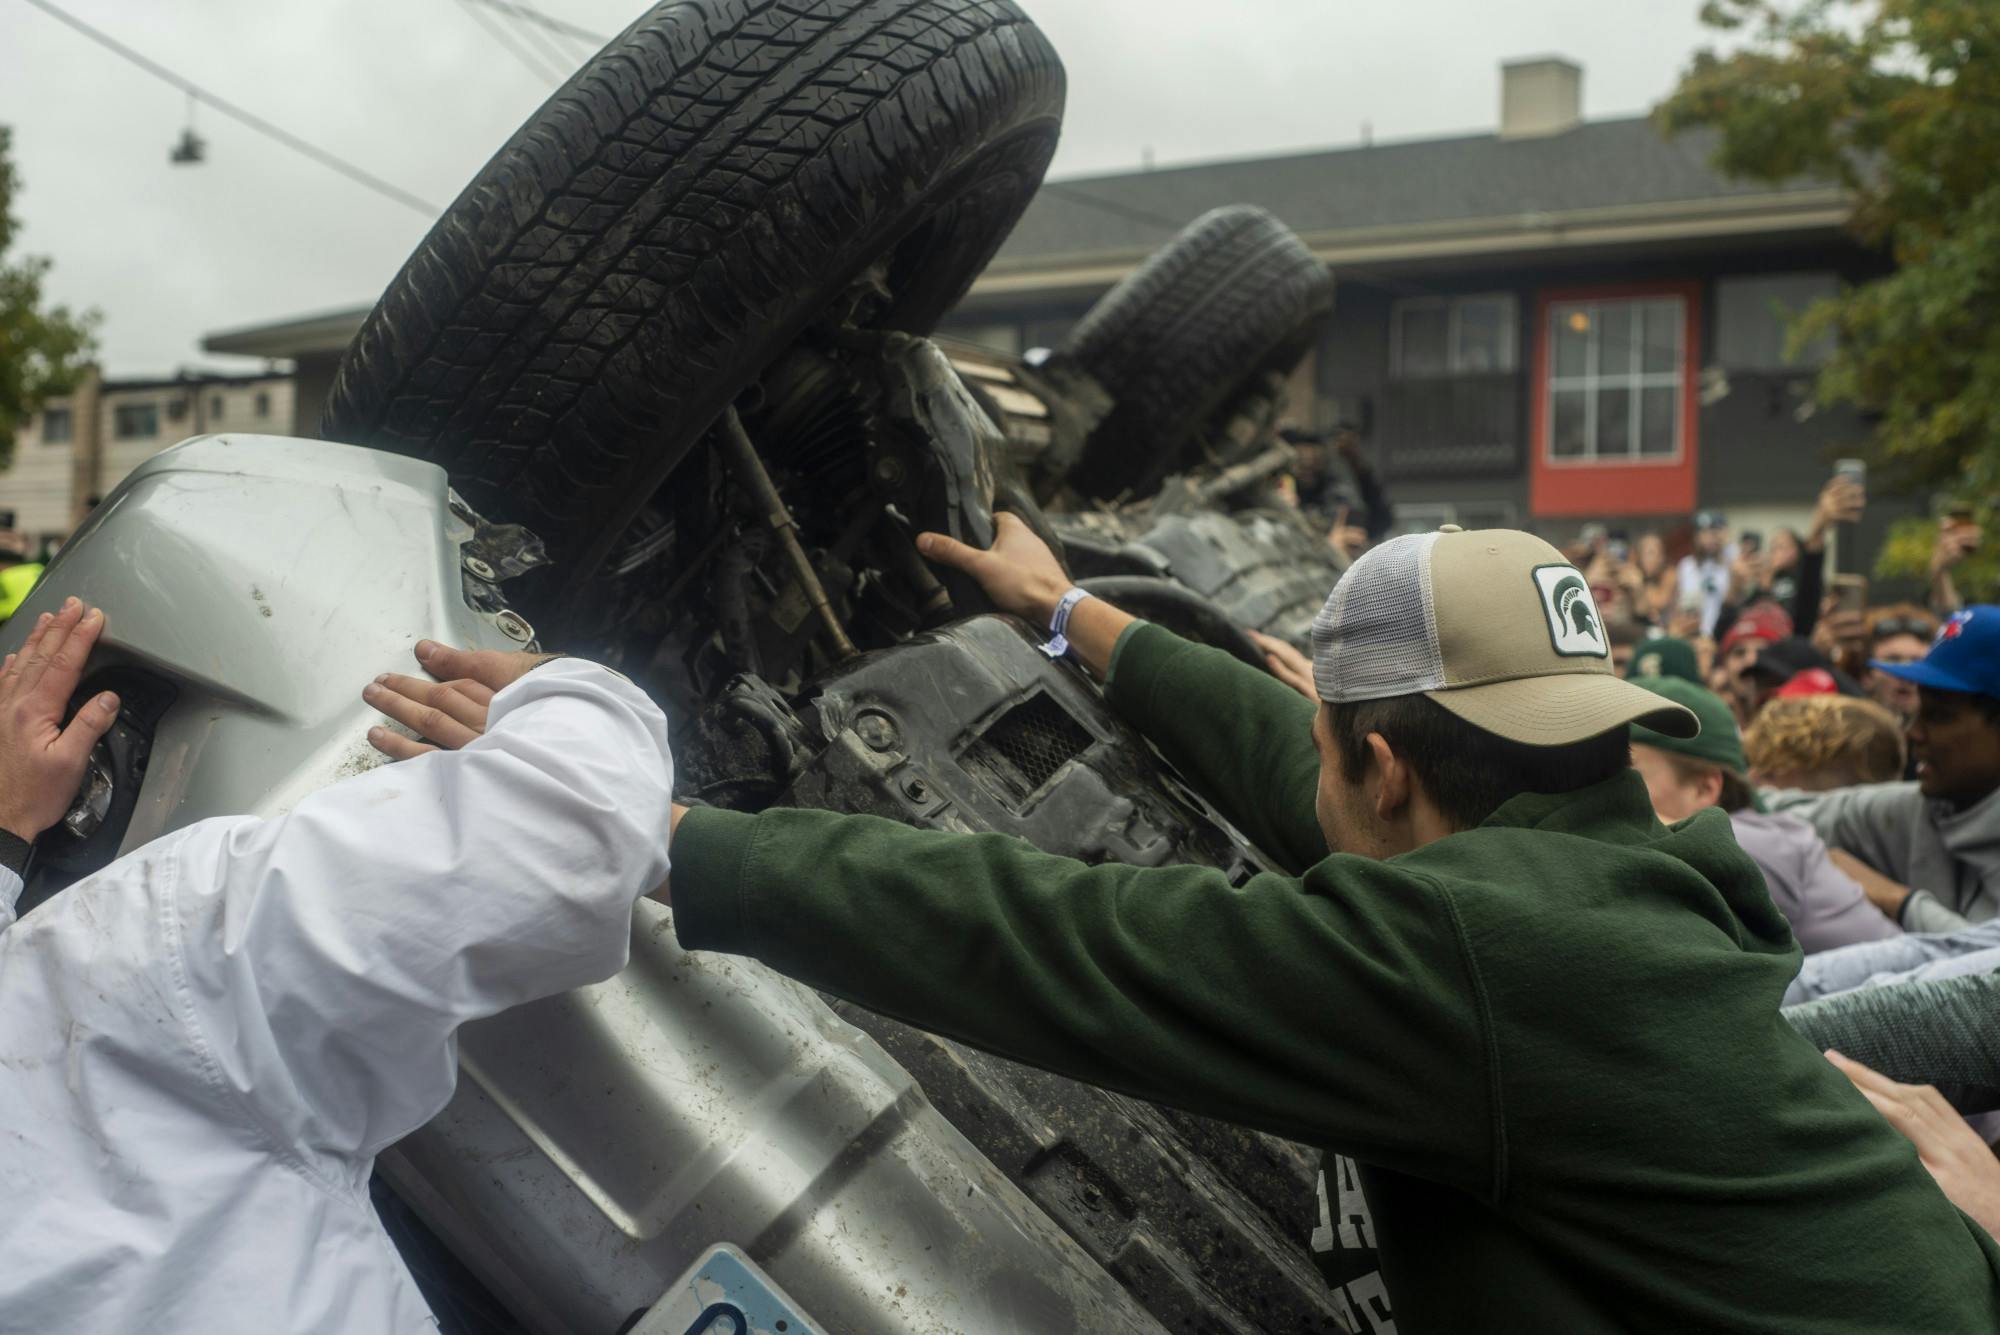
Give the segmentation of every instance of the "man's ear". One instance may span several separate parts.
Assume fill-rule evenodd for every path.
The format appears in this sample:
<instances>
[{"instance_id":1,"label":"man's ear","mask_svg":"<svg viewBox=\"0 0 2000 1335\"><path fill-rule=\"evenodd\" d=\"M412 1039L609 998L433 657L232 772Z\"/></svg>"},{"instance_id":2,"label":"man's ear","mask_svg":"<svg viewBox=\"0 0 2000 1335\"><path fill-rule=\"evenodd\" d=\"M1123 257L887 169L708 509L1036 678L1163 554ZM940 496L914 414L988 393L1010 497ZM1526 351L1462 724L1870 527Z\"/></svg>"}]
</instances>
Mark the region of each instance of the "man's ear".
<instances>
[{"instance_id":1,"label":"man's ear","mask_svg":"<svg viewBox=\"0 0 2000 1335\"><path fill-rule=\"evenodd\" d=\"M1380 734L1372 733L1365 738L1379 783L1375 796L1376 816L1383 821L1392 821L1405 811L1411 801L1413 780L1408 766Z\"/></svg>"},{"instance_id":2,"label":"man's ear","mask_svg":"<svg viewBox=\"0 0 2000 1335\"><path fill-rule=\"evenodd\" d=\"M1703 807L1716 805L1719 801L1723 786L1723 776L1720 770L1706 770L1702 773L1698 790Z\"/></svg>"}]
</instances>

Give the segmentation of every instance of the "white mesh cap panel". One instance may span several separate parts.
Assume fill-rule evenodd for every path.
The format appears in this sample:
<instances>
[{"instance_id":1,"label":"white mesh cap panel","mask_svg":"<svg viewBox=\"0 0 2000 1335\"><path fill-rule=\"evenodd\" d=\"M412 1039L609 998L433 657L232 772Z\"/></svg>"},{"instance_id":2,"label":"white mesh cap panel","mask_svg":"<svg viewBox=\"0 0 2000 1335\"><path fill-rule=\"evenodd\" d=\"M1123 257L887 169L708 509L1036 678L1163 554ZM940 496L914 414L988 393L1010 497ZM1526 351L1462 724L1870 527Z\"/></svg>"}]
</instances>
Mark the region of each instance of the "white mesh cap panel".
<instances>
[{"instance_id":1,"label":"white mesh cap panel","mask_svg":"<svg viewBox=\"0 0 2000 1335\"><path fill-rule=\"evenodd\" d=\"M1444 687L1444 670L1431 593L1430 558L1438 533L1402 536L1374 548L1353 563L1334 588L1314 622L1312 635L1315 688L1323 701L1344 703L1432 691Z\"/></svg>"}]
</instances>

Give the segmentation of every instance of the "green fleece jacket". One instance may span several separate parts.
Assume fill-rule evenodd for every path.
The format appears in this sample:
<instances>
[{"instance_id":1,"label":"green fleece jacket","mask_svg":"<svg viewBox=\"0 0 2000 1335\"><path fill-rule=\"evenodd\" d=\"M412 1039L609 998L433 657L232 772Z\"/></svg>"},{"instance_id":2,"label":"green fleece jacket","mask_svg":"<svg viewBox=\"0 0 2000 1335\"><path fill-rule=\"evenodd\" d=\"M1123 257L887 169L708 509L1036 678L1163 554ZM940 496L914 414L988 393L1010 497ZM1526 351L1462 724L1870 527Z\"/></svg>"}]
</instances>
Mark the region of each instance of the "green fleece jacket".
<instances>
[{"instance_id":1,"label":"green fleece jacket","mask_svg":"<svg viewBox=\"0 0 2000 1335\"><path fill-rule=\"evenodd\" d=\"M1992 1332L2000 1328L2000 1248L1945 1200L1907 1144L1778 1013L1800 951L1721 812L1662 828L1635 773L1564 796L1521 795L1480 826L1385 862L1327 853L1315 817L1311 705L1266 675L1143 623L1120 638L1106 696L1257 843L1299 875L1262 874L1238 889L1212 868L1095 866L1041 853L1008 836L928 833L880 819L795 810L690 813L673 845L676 928L684 946L752 955L818 988L1023 1062L1323 1147L1329 1152L1314 1246L1356 1330L1427 1332Z\"/></svg>"}]
</instances>

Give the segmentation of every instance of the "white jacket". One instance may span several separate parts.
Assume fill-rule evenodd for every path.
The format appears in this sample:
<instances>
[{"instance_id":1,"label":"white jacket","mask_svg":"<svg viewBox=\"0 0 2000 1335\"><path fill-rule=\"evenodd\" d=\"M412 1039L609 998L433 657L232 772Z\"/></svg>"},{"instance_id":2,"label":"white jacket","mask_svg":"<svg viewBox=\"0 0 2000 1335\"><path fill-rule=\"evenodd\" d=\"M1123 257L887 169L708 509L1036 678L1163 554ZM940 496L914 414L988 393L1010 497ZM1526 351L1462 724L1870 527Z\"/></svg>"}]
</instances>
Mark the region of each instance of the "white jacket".
<instances>
[{"instance_id":1,"label":"white jacket","mask_svg":"<svg viewBox=\"0 0 2000 1335\"><path fill-rule=\"evenodd\" d=\"M438 1113L455 1088L457 1026L525 1002L609 977L625 964L633 903L665 878L672 769L663 715L637 688L596 666L562 659L534 671L495 698L486 735L465 749L374 770L311 795L284 817L209 820L161 839L67 889L0 934L0 1332L42 1335L277 1335L282 1332L390 1335L436 1325L369 1205L368 1182L375 1154ZM0 872L10 915L20 881Z\"/></svg>"}]
</instances>

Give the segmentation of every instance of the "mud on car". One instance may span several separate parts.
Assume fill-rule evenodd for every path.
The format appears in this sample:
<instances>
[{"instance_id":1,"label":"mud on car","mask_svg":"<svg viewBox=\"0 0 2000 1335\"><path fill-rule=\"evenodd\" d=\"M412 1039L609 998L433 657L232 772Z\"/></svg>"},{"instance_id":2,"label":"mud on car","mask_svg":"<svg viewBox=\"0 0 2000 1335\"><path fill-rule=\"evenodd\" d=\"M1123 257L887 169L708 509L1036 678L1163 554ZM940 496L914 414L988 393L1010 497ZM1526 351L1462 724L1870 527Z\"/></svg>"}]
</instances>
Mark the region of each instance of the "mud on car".
<instances>
[{"instance_id":1,"label":"mud on car","mask_svg":"<svg viewBox=\"0 0 2000 1335\"><path fill-rule=\"evenodd\" d=\"M223 654L199 655L176 616L120 616L86 694L115 683L127 705L72 819L38 851L24 906L162 831L220 812L271 811L369 761L349 683L397 661L419 635L502 647L533 642L598 658L640 681L671 713L684 800L745 809L797 805L882 815L934 829L1001 831L1082 860L1209 863L1242 880L1268 864L1111 712L1083 673L1040 652L1042 629L994 612L973 585L918 558L913 536L934 529L983 546L1005 508L1051 539L1086 585L1164 624L1262 663L1245 626L1300 639L1339 569L1321 539L1276 499L1284 380L1332 299L1331 276L1281 223L1253 207L1208 214L1136 271L1047 356L1010 359L928 337L1002 243L1042 181L1061 127L1065 75L1045 36L1006 0L676 0L650 9L577 72L480 170L389 285L339 369L318 443L223 435L184 443L136 471L63 552L45 584L113 607L140 550L153 588L203 591ZM869 1332L1330 1331L1345 1327L1303 1244L1323 1208L1313 1156L1287 1142L1022 1067L807 990L752 963L679 951L665 909L640 904L629 967L614 979L465 1029L458 1096L434 1122L381 1157L381 1208L447 1329L556 1333L726 1329L670 1315L704 1283L741 1296L746 1328Z\"/></svg>"}]
</instances>

